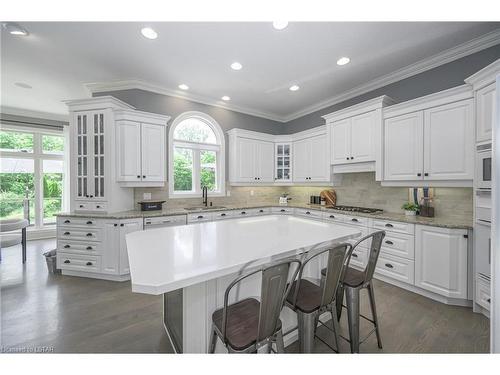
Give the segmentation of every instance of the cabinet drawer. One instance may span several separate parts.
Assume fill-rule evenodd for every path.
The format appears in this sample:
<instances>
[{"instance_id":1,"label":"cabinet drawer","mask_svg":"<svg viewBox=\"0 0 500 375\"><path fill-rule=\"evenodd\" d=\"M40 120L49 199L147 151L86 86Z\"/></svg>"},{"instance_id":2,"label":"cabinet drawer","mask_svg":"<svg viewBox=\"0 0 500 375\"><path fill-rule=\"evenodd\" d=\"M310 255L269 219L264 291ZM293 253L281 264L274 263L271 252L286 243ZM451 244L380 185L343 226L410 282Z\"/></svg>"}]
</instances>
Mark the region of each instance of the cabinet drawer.
<instances>
[{"instance_id":1,"label":"cabinet drawer","mask_svg":"<svg viewBox=\"0 0 500 375\"><path fill-rule=\"evenodd\" d=\"M58 239L63 240L98 241L102 241L102 232L100 228L93 228L69 227L62 227L57 229L57 235Z\"/></svg>"},{"instance_id":2,"label":"cabinet drawer","mask_svg":"<svg viewBox=\"0 0 500 375\"><path fill-rule=\"evenodd\" d=\"M415 233L415 228L414 224L400 222L390 221L385 220L373 219L372 222L372 228L379 230L384 230L387 232L394 232L412 235Z\"/></svg>"},{"instance_id":3,"label":"cabinet drawer","mask_svg":"<svg viewBox=\"0 0 500 375\"><path fill-rule=\"evenodd\" d=\"M490 310L491 300L491 289L490 282L487 281L479 277L476 277L476 303L489 311Z\"/></svg>"},{"instance_id":4,"label":"cabinet drawer","mask_svg":"<svg viewBox=\"0 0 500 375\"><path fill-rule=\"evenodd\" d=\"M376 273L400 281L413 285L414 283L414 261L389 255L382 251L381 251L376 267Z\"/></svg>"},{"instance_id":5,"label":"cabinet drawer","mask_svg":"<svg viewBox=\"0 0 500 375\"><path fill-rule=\"evenodd\" d=\"M345 217L344 215L340 215L336 213L330 212L323 212L323 219L327 221L328 221L340 222L341 223L345 221Z\"/></svg>"},{"instance_id":6,"label":"cabinet drawer","mask_svg":"<svg viewBox=\"0 0 500 375\"><path fill-rule=\"evenodd\" d=\"M353 251L349 264L350 267L353 267L359 270L364 270L365 266L366 268L368 251L367 249L358 247Z\"/></svg>"},{"instance_id":7,"label":"cabinet drawer","mask_svg":"<svg viewBox=\"0 0 500 375\"><path fill-rule=\"evenodd\" d=\"M89 255L101 255L101 243L97 242L98 243L87 243L83 241L71 241L63 240L59 239L57 243L57 249L58 253L61 252L74 254Z\"/></svg>"},{"instance_id":8,"label":"cabinet drawer","mask_svg":"<svg viewBox=\"0 0 500 375\"><path fill-rule=\"evenodd\" d=\"M309 217L315 219L322 219L323 215L321 211L306 209L295 209L295 214L300 216Z\"/></svg>"},{"instance_id":9,"label":"cabinet drawer","mask_svg":"<svg viewBox=\"0 0 500 375\"><path fill-rule=\"evenodd\" d=\"M211 221L212 219L212 213L197 213L193 214L189 214L187 218L188 223L201 222Z\"/></svg>"},{"instance_id":10,"label":"cabinet drawer","mask_svg":"<svg viewBox=\"0 0 500 375\"><path fill-rule=\"evenodd\" d=\"M97 212L106 212L107 210L107 203L105 202L96 202L80 201L76 201L75 207L75 211Z\"/></svg>"},{"instance_id":11,"label":"cabinet drawer","mask_svg":"<svg viewBox=\"0 0 500 375\"><path fill-rule=\"evenodd\" d=\"M272 209L272 213L279 214L292 214L294 213L294 209L289 207L273 207Z\"/></svg>"},{"instance_id":12,"label":"cabinet drawer","mask_svg":"<svg viewBox=\"0 0 500 375\"><path fill-rule=\"evenodd\" d=\"M360 226L368 226L368 223L369 219L365 217L350 216L346 215L344 217L344 222L350 224Z\"/></svg>"},{"instance_id":13,"label":"cabinet drawer","mask_svg":"<svg viewBox=\"0 0 500 375\"><path fill-rule=\"evenodd\" d=\"M57 225L58 227L63 226L79 226L91 228L95 228L99 223L99 221L95 219L91 218L77 217L58 217L57 220Z\"/></svg>"},{"instance_id":14,"label":"cabinet drawer","mask_svg":"<svg viewBox=\"0 0 500 375\"><path fill-rule=\"evenodd\" d=\"M212 219L215 220L221 220L230 218L234 217L236 212L234 211L225 211L221 212L213 212L212 215Z\"/></svg>"},{"instance_id":15,"label":"cabinet drawer","mask_svg":"<svg viewBox=\"0 0 500 375\"><path fill-rule=\"evenodd\" d=\"M414 260L415 256L414 249L414 236L406 235L397 233L387 232L383 240L381 250L387 254L405 258L407 259Z\"/></svg>"},{"instance_id":16,"label":"cabinet drawer","mask_svg":"<svg viewBox=\"0 0 500 375\"><path fill-rule=\"evenodd\" d=\"M61 253L57 252L57 267L63 270L70 270L92 272L100 272L101 257L99 256L80 255L67 253Z\"/></svg>"}]
</instances>

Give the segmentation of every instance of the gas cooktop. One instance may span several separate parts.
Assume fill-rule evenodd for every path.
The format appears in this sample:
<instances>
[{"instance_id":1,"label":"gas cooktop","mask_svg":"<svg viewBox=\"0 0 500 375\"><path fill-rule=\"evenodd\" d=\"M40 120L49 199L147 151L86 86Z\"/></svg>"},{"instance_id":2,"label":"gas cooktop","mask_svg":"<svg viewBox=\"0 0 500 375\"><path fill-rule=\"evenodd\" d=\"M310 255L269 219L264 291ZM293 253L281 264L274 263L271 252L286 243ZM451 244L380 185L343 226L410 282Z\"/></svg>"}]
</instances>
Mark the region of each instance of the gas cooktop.
<instances>
[{"instance_id":1,"label":"gas cooktop","mask_svg":"<svg viewBox=\"0 0 500 375\"><path fill-rule=\"evenodd\" d=\"M382 209L370 208L363 207L349 206L335 205L337 206L333 206L327 207L337 210L349 212L359 213L374 214L383 212L383 210Z\"/></svg>"}]
</instances>

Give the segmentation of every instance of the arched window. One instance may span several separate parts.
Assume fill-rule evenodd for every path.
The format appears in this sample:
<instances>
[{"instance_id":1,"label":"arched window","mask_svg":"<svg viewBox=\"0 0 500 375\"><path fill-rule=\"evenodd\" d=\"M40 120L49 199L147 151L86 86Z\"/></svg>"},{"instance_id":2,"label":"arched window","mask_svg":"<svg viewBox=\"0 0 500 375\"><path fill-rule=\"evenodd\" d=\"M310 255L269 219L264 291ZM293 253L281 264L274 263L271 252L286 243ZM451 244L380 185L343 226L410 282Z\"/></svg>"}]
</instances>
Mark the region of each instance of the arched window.
<instances>
[{"instance_id":1,"label":"arched window","mask_svg":"<svg viewBox=\"0 0 500 375\"><path fill-rule=\"evenodd\" d=\"M206 114L199 112L185 112L177 117L173 122L169 132L169 196L173 198L178 197L197 196L201 195L202 188L206 186L211 196L225 196L225 153L224 148L225 142L222 130L215 120Z\"/></svg>"}]
</instances>

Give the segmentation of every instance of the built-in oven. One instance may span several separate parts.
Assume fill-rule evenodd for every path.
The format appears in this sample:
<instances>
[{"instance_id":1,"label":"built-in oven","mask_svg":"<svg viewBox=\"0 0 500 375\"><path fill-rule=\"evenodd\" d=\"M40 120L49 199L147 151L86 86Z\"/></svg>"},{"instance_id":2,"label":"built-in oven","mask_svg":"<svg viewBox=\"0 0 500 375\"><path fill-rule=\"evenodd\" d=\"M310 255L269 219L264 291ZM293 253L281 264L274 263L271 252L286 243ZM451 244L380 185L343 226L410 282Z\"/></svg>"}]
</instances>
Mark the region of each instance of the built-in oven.
<instances>
[{"instance_id":1,"label":"built-in oven","mask_svg":"<svg viewBox=\"0 0 500 375\"><path fill-rule=\"evenodd\" d=\"M477 189L484 190L491 190L492 174L492 160L491 143L490 143L477 146L477 158L476 179L477 183L476 184Z\"/></svg>"}]
</instances>

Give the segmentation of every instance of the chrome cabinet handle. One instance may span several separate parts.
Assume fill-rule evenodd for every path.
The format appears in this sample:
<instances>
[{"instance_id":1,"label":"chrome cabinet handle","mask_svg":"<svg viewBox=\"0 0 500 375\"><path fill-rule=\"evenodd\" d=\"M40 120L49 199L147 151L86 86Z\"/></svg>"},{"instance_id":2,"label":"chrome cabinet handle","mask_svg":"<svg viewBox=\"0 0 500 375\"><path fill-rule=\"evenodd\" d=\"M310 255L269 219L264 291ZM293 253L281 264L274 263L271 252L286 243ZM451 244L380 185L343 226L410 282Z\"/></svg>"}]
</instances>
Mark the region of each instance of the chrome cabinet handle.
<instances>
[{"instance_id":1,"label":"chrome cabinet handle","mask_svg":"<svg viewBox=\"0 0 500 375\"><path fill-rule=\"evenodd\" d=\"M392 268L390 269L394 268L392 264L388 263L387 263L384 265L388 268Z\"/></svg>"}]
</instances>

